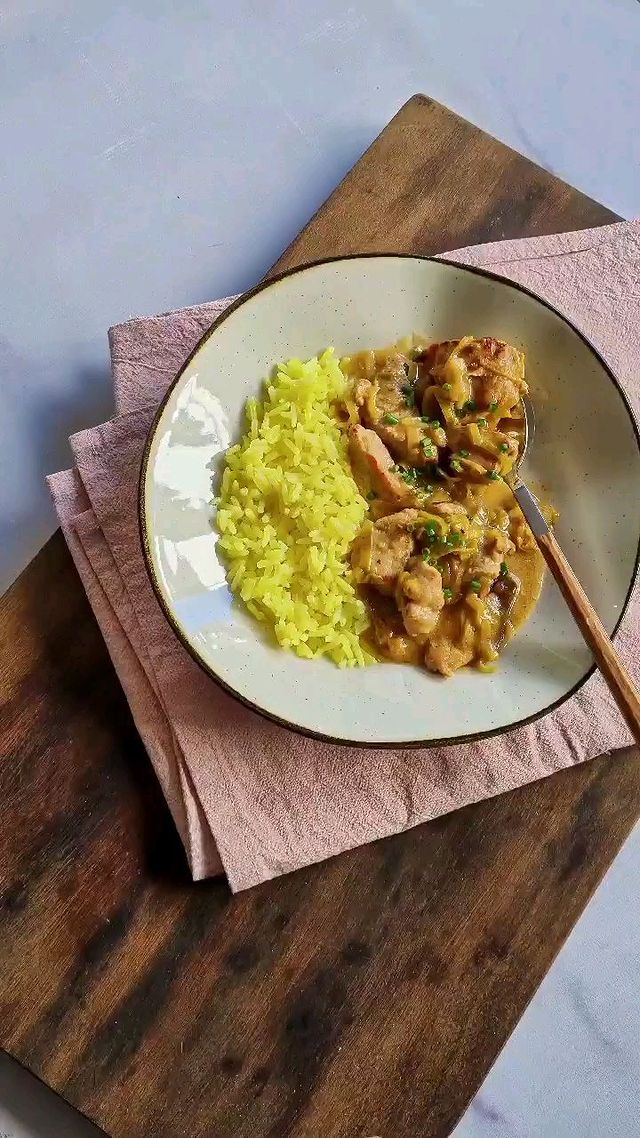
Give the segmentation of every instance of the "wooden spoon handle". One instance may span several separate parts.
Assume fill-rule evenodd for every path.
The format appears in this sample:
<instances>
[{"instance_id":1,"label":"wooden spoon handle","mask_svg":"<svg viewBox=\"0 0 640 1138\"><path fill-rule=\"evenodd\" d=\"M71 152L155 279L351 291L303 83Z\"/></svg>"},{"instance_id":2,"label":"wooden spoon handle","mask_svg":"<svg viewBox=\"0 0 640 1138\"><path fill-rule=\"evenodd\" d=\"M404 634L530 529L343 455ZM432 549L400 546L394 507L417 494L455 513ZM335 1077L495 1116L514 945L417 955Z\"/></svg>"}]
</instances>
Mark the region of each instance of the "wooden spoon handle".
<instances>
[{"instance_id":1,"label":"wooden spoon handle","mask_svg":"<svg viewBox=\"0 0 640 1138\"><path fill-rule=\"evenodd\" d=\"M640 694L629 674L623 665L611 640L552 532L538 535L537 540L547 564L559 587L585 640L589 646L597 663L636 742L640 745Z\"/></svg>"}]
</instances>

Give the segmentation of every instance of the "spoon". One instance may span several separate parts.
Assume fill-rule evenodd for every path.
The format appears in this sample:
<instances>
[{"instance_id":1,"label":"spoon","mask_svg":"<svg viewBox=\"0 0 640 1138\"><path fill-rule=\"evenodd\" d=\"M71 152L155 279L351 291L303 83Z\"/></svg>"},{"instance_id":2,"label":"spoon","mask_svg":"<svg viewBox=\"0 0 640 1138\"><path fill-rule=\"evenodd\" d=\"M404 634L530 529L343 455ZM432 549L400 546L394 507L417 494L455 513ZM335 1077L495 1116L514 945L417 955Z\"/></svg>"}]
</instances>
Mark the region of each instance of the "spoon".
<instances>
[{"instance_id":1,"label":"spoon","mask_svg":"<svg viewBox=\"0 0 640 1138\"><path fill-rule=\"evenodd\" d=\"M552 529L545 519L536 498L520 477L521 464L534 436L535 422L533 405L525 395L522 402L524 417L524 440L518 461L506 479L525 517L549 568L574 618L576 623L596 662L636 742L640 745L640 693L622 662L607 632L560 547Z\"/></svg>"}]
</instances>

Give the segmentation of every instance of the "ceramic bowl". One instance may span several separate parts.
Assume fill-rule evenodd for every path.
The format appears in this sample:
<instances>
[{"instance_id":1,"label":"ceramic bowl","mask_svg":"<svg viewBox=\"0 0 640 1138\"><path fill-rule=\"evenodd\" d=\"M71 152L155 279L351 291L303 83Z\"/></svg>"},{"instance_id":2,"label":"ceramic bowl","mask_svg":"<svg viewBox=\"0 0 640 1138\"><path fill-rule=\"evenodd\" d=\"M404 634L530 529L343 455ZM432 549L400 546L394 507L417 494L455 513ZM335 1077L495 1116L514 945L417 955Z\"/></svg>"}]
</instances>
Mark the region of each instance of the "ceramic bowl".
<instances>
[{"instance_id":1,"label":"ceramic bowl","mask_svg":"<svg viewBox=\"0 0 640 1138\"><path fill-rule=\"evenodd\" d=\"M231 594L216 549L214 491L227 447L241 436L245 399L260 394L262 380L279 360L310 357L331 344L339 356L373 346L384 346L415 330L435 339L491 335L524 349L536 420L536 437L524 470L559 509L558 537L609 632L618 627L637 572L640 528L640 442L631 412L614 376L595 350L563 316L528 292L486 272L424 258L367 255L315 263L273 279L238 300L213 324L176 378L158 412L146 446L140 485L140 520L147 567L163 611L187 649L212 678L249 707L296 730L333 741L369 746L424 746L479 738L535 720L568 699L589 677L594 664L553 582L547 579L536 612L506 649L493 675L465 669L446 681L416 667L377 663L366 668L341 670L328 661L306 661L264 641L260 628Z\"/></svg>"}]
</instances>

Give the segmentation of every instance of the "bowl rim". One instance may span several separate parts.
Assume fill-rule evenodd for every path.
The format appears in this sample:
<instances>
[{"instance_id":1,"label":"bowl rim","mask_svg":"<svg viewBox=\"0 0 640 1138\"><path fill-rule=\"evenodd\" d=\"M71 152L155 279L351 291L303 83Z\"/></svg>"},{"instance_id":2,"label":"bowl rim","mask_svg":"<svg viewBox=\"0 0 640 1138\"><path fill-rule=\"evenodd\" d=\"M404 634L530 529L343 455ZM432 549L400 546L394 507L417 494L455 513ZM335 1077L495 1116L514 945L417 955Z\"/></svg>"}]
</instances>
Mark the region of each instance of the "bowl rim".
<instances>
[{"instance_id":1,"label":"bowl rim","mask_svg":"<svg viewBox=\"0 0 640 1138\"><path fill-rule=\"evenodd\" d=\"M201 348L230 315L254 297L284 279L323 265L355 260L408 260L447 265L460 271L485 277L509 289L522 293L550 311L574 332L597 360L608 377L622 402L632 426L639 458L640 454L640 427L630 402L619 380L594 344L572 321L549 302L525 286L482 267L460 263L448 257L395 252L367 252L332 256L309 261L270 275L232 301L202 335L170 383L155 413L145 441L138 483L138 525L145 569L164 615L180 642L200 668L225 692L248 709L269 721L305 737L340 746L371 750L430 749L468 744L499 736L534 723L555 711L581 690L597 669L594 661L572 688L539 711L503 726L457 736L401 741L356 740L327 734L302 726L265 709L241 694L222 678L205 662L192 645L165 600L153 565L146 516L145 489L151 449L160 420L171 395ZM611 637L615 638L626 613L640 573L640 537L639 533L631 580Z\"/></svg>"}]
</instances>

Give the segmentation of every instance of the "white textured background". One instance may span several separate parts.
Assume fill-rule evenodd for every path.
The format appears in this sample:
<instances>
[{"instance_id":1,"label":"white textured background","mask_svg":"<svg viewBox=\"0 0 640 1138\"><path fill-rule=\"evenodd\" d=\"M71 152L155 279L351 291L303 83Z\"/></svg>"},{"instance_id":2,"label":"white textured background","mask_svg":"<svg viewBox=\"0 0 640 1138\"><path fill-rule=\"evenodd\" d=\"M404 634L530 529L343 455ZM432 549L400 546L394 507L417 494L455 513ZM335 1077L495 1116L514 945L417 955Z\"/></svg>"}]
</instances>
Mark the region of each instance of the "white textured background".
<instances>
[{"instance_id":1,"label":"white textured background","mask_svg":"<svg viewBox=\"0 0 640 1138\"><path fill-rule=\"evenodd\" d=\"M54 528L42 476L68 463L67 435L108 415L111 409L105 328L131 315L161 311L241 290L263 273L402 103L417 90L431 95L628 218L640 213L640 3L631 0L330 0L0 0L0 409L0 589L8 584ZM455 1138L633 1138L640 1133L640 932L640 837L636 833L616 863L461 1125ZM0 1064L0 1130L14 1138L80 1138L95 1132L7 1060Z\"/></svg>"}]
</instances>

